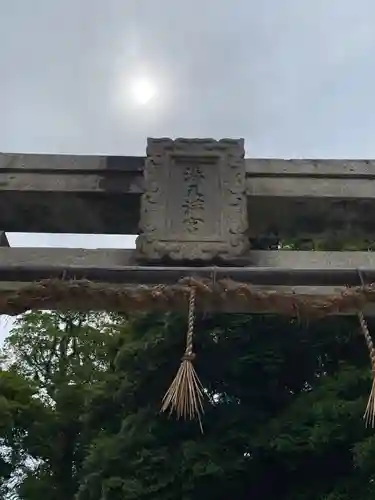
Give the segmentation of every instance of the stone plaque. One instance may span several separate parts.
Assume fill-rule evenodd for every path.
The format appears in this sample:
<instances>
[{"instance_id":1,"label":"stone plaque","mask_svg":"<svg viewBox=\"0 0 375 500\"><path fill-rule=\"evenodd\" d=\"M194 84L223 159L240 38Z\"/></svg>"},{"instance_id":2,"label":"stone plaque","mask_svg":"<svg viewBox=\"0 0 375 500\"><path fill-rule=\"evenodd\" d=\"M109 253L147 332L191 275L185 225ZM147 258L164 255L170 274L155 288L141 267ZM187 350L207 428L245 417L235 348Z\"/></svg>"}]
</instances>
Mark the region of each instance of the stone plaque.
<instances>
[{"instance_id":1,"label":"stone plaque","mask_svg":"<svg viewBox=\"0 0 375 500\"><path fill-rule=\"evenodd\" d=\"M210 139L148 139L147 156L144 173L145 189L141 204L140 234L136 244L138 259L149 262L174 261L229 261L241 255L248 249L247 226L247 208L245 186L244 143L243 139L237 140L225 139L218 141Z\"/></svg>"}]
</instances>

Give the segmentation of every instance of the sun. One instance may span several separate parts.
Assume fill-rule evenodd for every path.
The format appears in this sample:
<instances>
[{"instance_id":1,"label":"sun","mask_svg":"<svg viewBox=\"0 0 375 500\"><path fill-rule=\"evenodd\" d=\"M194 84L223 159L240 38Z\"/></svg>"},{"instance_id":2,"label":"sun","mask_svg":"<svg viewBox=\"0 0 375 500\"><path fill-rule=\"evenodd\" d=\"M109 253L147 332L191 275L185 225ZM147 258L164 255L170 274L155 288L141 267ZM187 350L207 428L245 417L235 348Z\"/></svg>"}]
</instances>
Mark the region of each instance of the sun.
<instances>
[{"instance_id":1,"label":"sun","mask_svg":"<svg viewBox=\"0 0 375 500\"><path fill-rule=\"evenodd\" d=\"M143 78L139 78L133 82L132 88L132 92L135 102L141 105L145 105L149 103L149 102L153 100L156 94L157 90L154 84L150 80Z\"/></svg>"}]
</instances>

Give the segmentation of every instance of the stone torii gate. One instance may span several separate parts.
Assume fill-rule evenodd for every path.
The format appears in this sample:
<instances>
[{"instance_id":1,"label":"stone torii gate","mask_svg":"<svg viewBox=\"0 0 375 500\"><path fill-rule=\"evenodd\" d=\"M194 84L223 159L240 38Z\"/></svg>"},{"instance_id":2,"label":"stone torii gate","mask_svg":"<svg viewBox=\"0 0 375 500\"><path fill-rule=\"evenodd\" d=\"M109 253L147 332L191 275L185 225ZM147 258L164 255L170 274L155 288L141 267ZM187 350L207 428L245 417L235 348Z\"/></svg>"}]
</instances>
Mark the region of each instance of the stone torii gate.
<instances>
[{"instance_id":1,"label":"stone torii gate","mask_svg":"<svg viewBox=\"0 0 375 500\"><path fill-rule=\"evenodd\" d=\"M164 399L163 410L171 407L180 416L192 418L201 412L202 393L192 365L192 337L194 306L205 311L238 312L274 312L291 315L357 314L369 348L375 373L375 353L363 314L374 314L375 285L375 254L370 252L316 251L291 251L278 249L278 239L299 237L313 238L332 233L346 239L361 236L371 240L375 234L375 162L330 160L273 160L245 159L243 139L148 139L146 157L100 157L3 154L0 158L0 313L15 314L31 309L57 309L131 311L142 309L173 310L190 308L186 351L179 371ZM113 234L137 234L136 250L9 248L6 231ZM375 425L375 381L365 416ZM273 250L262 250L262 243Z\"/></svg>"},{"instance_id":2,"label":"stone torii gate","mask_svg":"<svg viewBox=\"0 0 375 500\"><path fill-rule=\"evenodd\" d=\"M300 237L317 237L331 232L344 237L364 235L370 240L375 234L375 161L244 159L244 140L180 139L148 139L147 157L98 157L55 155L20 155L4 154L0 156L0 227L3 231L0 252L0 312L13 312L4 303L5 298L24 288L25 284L53 278L75 279L120 286L176 284L180 280L192 276L217 283L222 279L249 284L259 296L243 300L207 301L197 306L207 310L293 312L285 302L277 304L270 297L282 291L282 297L291 296L300 308L312 297L321 302L322 298L346 292L346 288L375 282L375 256L370 252L337 252L266 250L254 249L254 242ZM27 249L7 247L5 231L114 234L138 234L136 250ZM358 309L358 296L351 304L326 307L327 312L350 313ZM372 313L372 292L359 300L368 313ZM59 306L58 298L51 297L42 303L47 307ZM86 308L76 300L71 306ZM24 306L41 307L38 301ZM91 307L98 308L100 304L93 301Z\"/></svg>"}]
</instances>

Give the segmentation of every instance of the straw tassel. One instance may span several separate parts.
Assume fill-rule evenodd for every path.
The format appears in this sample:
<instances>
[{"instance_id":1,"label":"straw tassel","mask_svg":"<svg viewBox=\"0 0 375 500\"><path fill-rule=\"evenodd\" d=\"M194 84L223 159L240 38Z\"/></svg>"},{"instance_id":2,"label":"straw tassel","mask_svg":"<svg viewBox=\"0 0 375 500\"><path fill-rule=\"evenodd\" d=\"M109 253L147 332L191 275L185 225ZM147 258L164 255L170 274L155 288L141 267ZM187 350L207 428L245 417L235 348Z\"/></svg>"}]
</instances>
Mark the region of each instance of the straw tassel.
<instances>
[{"instance_id":1,"label":"straw tassel","mask_svg":"<svg viewBox=\"0 0 375 500\"><path fill-rule=\"evenodd\" d=\"M358 315L361 328L363 334L365 338L369 353L370 357L372 372L372 386L367 406L364 415L364 419L367 426L371 425L373 429L375 426L375 350L371 335L369 331L368 325L364 317L363 312L360 312Z\"/></svg>"},{"instance_id":2,"label":"straw tassel","mask_svg":"<svg viewBox=\"0 0 375 500\"><path fill-rule=\"evenodd\" d=\"M193 286L190 291L188 318L188 326L186 344L186 349L179 369L172 383L164 397L161 412L169 410L170 415L174 411L178 418L191 419L198 418L202 432L201 416L203 413L203 388L192 363L195 358L193 350L193 340L195 313L195 304L196 290Z\"/></svg>"}]
</instances>

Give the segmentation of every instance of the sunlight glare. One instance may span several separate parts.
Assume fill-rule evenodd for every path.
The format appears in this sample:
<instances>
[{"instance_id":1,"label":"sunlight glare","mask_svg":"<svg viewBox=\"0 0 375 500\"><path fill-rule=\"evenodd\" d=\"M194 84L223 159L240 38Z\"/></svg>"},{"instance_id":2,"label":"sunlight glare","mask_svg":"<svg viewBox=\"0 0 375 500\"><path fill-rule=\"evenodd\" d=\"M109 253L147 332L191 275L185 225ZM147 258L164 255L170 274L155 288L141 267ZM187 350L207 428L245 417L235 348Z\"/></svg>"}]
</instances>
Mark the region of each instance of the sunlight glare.
<instances>
[{"instance_id":1,"label":"sunlight glare","mask_svg":"<svg viewBox=\"0 0 375 500\"><path fill-rule=\"evenodd\" d=\"M152 82L144 78L134 81L132 89L134 98L136 102L142 105L146 105L155 97L156 93L156 89Z\"/></svg>"}]
</instances>

